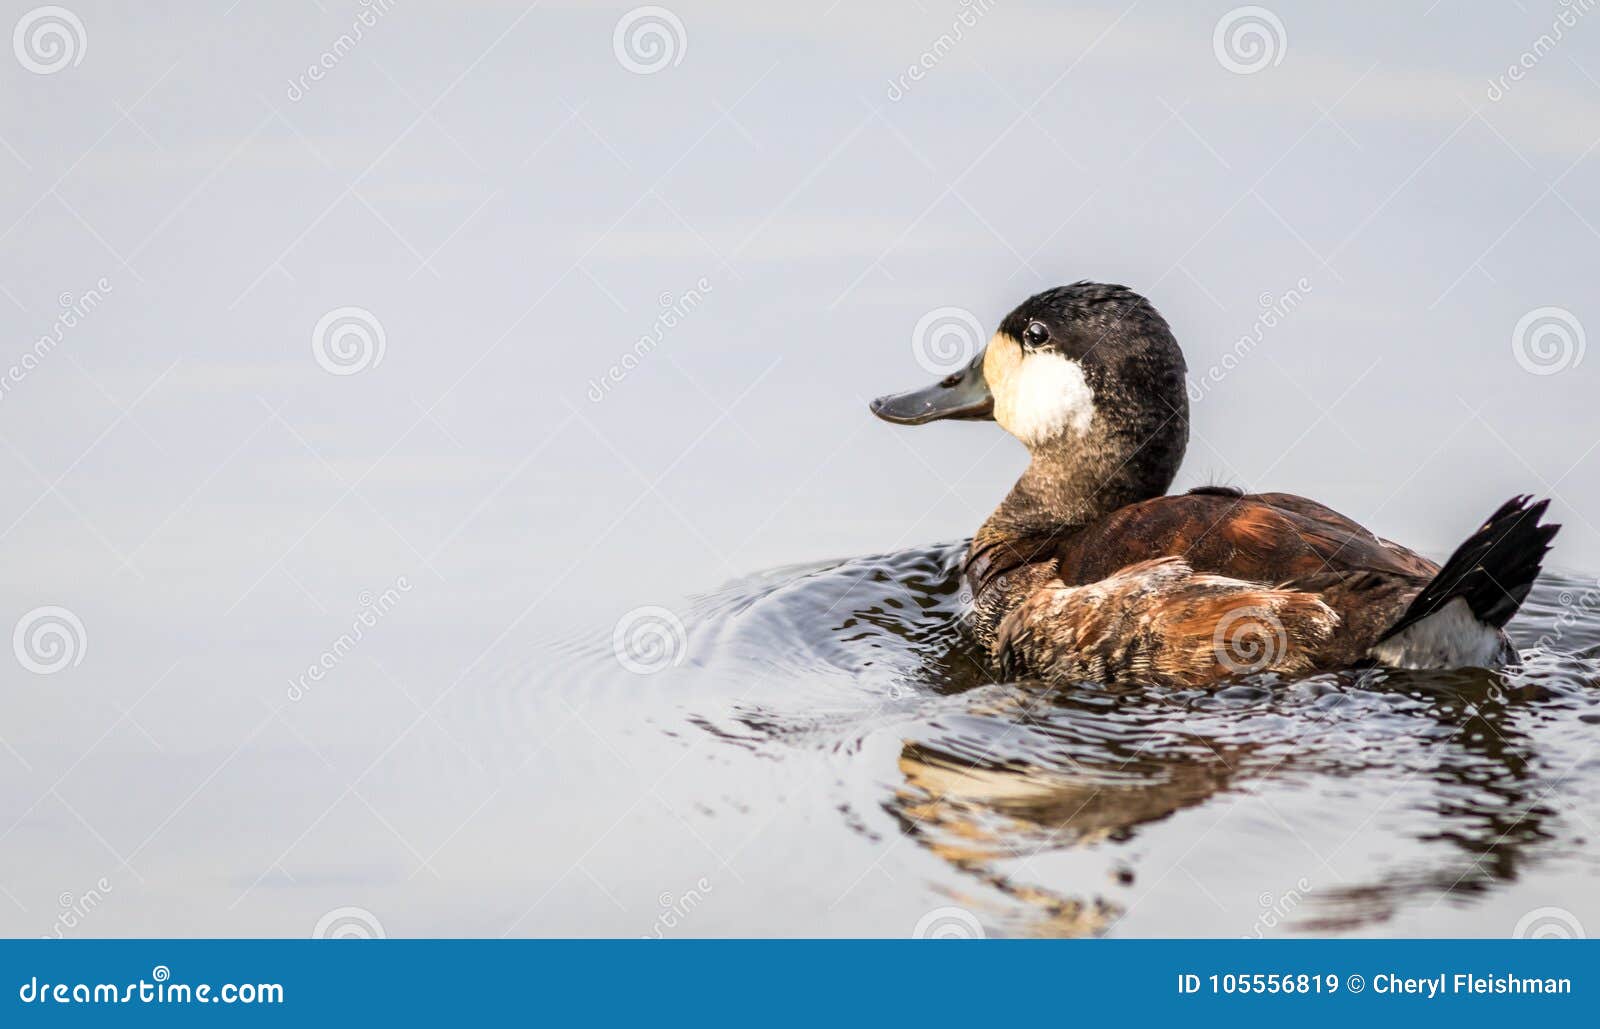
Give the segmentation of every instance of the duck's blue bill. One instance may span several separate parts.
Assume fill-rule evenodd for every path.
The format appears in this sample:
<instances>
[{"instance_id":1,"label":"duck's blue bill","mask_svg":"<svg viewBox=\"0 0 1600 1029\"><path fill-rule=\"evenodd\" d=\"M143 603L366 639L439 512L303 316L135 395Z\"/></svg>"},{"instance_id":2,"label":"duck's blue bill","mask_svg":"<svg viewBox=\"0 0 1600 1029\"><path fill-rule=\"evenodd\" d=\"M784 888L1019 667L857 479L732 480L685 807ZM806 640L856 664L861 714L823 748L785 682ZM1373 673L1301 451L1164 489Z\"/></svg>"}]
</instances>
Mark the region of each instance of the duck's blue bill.
<instances>
[{"instance_id":1,"label":"duck's blue bill","mask_svg":"<svg viewBox=\"0 0 1600 1029\"><path fill-rule=\"evenodd\" d=\"M920 424L940 419L990 420L993 416L993 399L983 375L983 355L981 351L968 365L927 388L877 398L870 403L871 412L883 420L899 424Z\"/></svg>"}]
</instances>

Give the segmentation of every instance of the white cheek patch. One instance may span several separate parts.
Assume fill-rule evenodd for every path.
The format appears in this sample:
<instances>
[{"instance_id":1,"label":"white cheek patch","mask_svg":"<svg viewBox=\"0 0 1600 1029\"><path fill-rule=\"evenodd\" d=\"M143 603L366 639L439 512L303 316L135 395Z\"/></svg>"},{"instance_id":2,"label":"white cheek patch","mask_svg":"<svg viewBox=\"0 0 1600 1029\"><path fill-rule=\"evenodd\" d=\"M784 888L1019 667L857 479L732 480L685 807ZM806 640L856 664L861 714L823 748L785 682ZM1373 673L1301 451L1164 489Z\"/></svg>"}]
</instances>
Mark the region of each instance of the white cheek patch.
<instances>
[{"instance_id":1,"label":"white cheek patch","mask_svg":"<svg viewBox=\"0 0 1600 1029\"><path fill-rule=\"evenodd\" d=\"M1003 427L1029 445L1039 445L1068 431L1081 435L1087 432L1094 415L1093 397L1080 364L1060 354L1045 352L1025 355L1008 378L1004 402L997 405L997 415L1004 413Z\"/></svg>"}]
</instances>

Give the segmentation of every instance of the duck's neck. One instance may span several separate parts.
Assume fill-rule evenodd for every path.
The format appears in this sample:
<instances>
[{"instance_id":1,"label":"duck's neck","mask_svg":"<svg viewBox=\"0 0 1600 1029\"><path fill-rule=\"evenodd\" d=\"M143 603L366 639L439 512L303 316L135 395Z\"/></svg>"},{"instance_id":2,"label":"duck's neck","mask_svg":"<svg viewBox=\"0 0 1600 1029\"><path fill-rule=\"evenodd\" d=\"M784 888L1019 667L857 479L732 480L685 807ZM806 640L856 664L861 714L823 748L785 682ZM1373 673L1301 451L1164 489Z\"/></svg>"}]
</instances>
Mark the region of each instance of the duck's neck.
<instances>
[{"instance_id":1,"label":"duck's neck","mask_svg":"<svg viewBox=\"0 0 1600 1029\"><path fill-rule=\"evenodd\" d=\"M1062 534L1087 524L1123 506L1156 495L1142 490L1103 489L1100 482L1035 459L994 512L987 519L974 538L974 549L995 542Z\"/></svg>"},{"instance_id":2,"label":"duck's neck","mask_svg":"<svg viewBox=\"0 0 1600 1029\"><path fill-rule=\"evenodd\" d=\"M1127 505L1165 494L1174 478L1187 440L1186 425L1167 424L1159 431L1135 440L1119 439L1122 433L1096 432L1072 442L1034 450L1030 464L1004 500L983 525L973 540L974 553L989 545L1014 540L1066 535Z\"/></svg>"}]
</instances>

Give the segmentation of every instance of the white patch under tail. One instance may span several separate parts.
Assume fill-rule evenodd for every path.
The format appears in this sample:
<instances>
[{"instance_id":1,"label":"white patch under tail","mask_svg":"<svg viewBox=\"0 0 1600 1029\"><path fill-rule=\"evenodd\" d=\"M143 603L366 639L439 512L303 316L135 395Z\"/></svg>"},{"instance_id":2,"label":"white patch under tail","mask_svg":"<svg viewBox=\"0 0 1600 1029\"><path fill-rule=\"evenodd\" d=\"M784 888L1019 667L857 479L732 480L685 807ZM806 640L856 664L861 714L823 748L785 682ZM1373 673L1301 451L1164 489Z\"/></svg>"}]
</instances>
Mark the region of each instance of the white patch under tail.
<instances>
[{"instance_id":1,"label":"white patch under tail","mask_svg":"<svg viewBox=\"0 0 1600 1029\"><path fill-rule=\"evenodd\" d=\"M1370 655L1383 665L1405 669L1444 669L1464 667L1491 667L1504 663L1509 649L1501 630L1477 620L1464 598L1456 597L1435 612L1371 648Z\"/></svg>"}]
</instances>

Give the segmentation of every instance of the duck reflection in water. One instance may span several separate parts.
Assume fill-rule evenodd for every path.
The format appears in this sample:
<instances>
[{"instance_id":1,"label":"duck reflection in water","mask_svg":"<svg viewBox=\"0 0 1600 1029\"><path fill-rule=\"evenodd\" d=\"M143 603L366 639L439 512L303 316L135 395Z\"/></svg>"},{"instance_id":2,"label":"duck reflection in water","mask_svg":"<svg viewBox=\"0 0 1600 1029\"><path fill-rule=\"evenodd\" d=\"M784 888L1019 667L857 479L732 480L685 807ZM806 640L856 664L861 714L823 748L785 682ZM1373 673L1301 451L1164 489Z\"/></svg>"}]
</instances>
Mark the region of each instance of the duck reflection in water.
<instances>
[{"instance_id":1,"label":"duck reflection in water","mask_svg":"<svg viewBox=\"0 0 1600 1029\"><path fill-rule=\"evenodd\" d=\"M740 675L742 700L695 723L727 742L781 761L816 752L837 763L872 762L857 776L881 782L883 751L863 745L868 736L893 734L892 779L875 798L840 797L846 826L887 848L907 839L937 858L952 874L929 876L927 887L974 912L993 935L1077 936L1119 932L1118 921L1171 900L1188 847L1214 826L1201 851L1241 857L1232 882L1207 882L1222 894L1251 868L1278 867L1274 882L1246 881L1251 898L1266 886L1289 887L1311 873L1317 886L1273 932L1373 931L1406 911L1469 904L1503 889L1553 854L1582 854L1581 823L1568 811L1581 784L1571 777L1593 738L1591 695L1600 673L1600 634L1573 628L1562 641L1571 654L1528 649L1522 664L1502 671L1341 671L1296 679L1267 675L1221 689L1000 680L959 630L962 543L796 570L732 586L702 609L706 672L728 666ZM1535 589L1517 642L1529 648L1573 584L1553 575ZM1279 813L1327 826L1333 841L1321 866L1284 828ZM1205 932L1248 936L1256 911L1218 916ZM1326 807L1328 796L1356 798L1341 810ZM762 661L763 679L750 687L751 661ZM1335 846L1367 833L1342 853Z\"/></svg>"},{"instance_id":2,"label":"duck reflection in water","mask_svg":"<svg viewBox=\"0 0 1600 1029\"><path fill-rule=\"evenodd\" d=\"M1388 920L1405 903L1446 898L1461 904L1514 880L1556 834L1548 823L1560 815L1545 799L1554 784L1540 771L1531 740L1517 728L1521 702L1548 699L1538 687L1514 687L1494 672L1353 672L1299 683L1240 687L1230 697L1149 689L1110 691L1087 684L1069 692L1024 684L998 696L986 689L964 714L931 723L903 742L897 765L903 780L883 805L905 834L959 871L1014 901L995 905L974 894L955 898L979 911L998 933L1051 936L1095 935L1110 931L1145 892L1134 884L1140 854L1132 841L1152 825L1223 796L1253 797L1253 786L1312 776L1394 776L1395 816L1412 812L1413 840L1423 848L1367 880L1337 881L1335 871L1308 861L1294 867L1314 872L1320 886L1279 919L1278 931L1322 933L1370 928ZM1119 859L1098 865L1096 878L1071 885L1041 880L1031 860L1051 850L1102 849ZM1407 745L1362 744L1362 728L1382 720L1384 737ZM1255 726L1277 723L1271 734Z\"/></svg>"}]
</instances>

